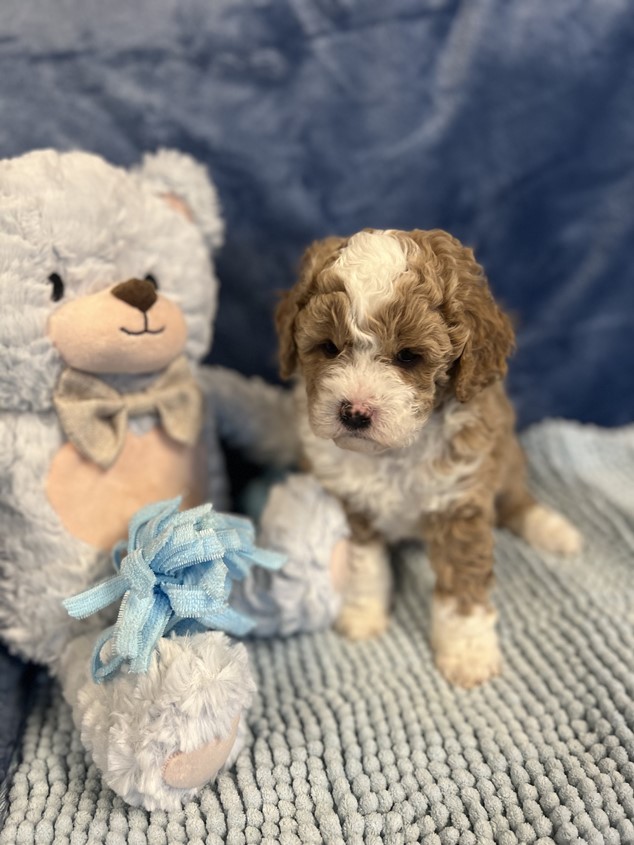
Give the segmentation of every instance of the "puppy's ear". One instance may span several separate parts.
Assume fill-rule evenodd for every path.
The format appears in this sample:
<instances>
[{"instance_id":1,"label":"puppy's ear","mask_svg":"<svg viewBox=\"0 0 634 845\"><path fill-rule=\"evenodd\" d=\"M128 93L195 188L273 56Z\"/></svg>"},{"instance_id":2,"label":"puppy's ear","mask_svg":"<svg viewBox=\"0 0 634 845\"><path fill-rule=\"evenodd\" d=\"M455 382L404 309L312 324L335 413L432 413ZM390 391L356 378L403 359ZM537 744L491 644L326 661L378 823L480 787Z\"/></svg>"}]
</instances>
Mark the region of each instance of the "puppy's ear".
<instances>
[{"instance_id":1,"label":"puppy's ear","mask_svg":"<svg viewBox=\"0 0 634 845\"><path fill-rule=\"evenodd\" d=\"M453 379L456 398L461 402L467 402L483 389L506 375L507 359L513 352L515 339L511 321L495 303L482 268L476 261L472 250L463 246L458 240L442 230L416 231L409 234L433 261L433 268L439 275L442 289L443 303L441 307L448 325L454 349L457 353Z\"/></svg>"},{"instance_id":2,"label":"puppy's ear","mask_svg":"<svg viewBox=\"0 0 634 845\"><path fill-rule=\"evenodd\" d=\"M305 306L315 291L316 277L329 260L333 258L346 239L332 236L313 243L307 248L300 262L298 282L288 291L283 293L276 310L275 319L279 343L280 377L287 380L294 374L297 367L297 348L295 340L295 325L298 314Z\"/></svg>"}]
</instances>

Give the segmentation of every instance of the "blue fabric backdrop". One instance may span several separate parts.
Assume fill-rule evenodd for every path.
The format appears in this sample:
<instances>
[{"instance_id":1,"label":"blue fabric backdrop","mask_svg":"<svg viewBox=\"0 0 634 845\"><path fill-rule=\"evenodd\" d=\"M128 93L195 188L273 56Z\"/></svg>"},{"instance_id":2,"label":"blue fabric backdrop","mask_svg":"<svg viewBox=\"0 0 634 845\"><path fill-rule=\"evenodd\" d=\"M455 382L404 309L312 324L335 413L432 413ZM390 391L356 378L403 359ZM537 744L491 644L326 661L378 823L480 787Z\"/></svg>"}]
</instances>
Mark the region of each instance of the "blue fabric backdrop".
<instances>
[{"instance_id":1,"label":"blue fabric backdrop","mask_svg":"<svg viewBox=\"0 0 634 845\"><path fill-rule=\"evenodd\" d=\"M219 262L223 292L213 358L249 373L276 376L271 318L275 290L289 285L303 245L326 233L349 233L361 227L445 227L475 247L501 300L516 314L520 346L509 382L524 424L551 414L616 425L634 417L634 287L634 8L629 0L516 0L165 0L49 0L3 0L0 21L0 155L14 155L37 146L85 147L124 165L134 162L143 150L165 145L187 149L209 165L217 181L228 221L228 240Z\"/></svg>"},{"instance_id":2,"label":"blue fabric backdrop","mask_svg":"<svg viewBox=\"0 0 634 845\"><path fill-rule=\"evenodd\" d=\"M290 285L302 247L316 236L350 233L362 227L445 227L476 248L498 296L517 317L519 346L509 383L524 425L550 414L611 425L634 419L634 8L630 0L388 0L47 0L3 0L0 12L0 156L12 156L36 147L87 148L127 166L145 150L168 145L190 152L209 165L218 184L228 223L227 242L218 263L223 286L213 359L249 373L276 376L271 315L276 290ZM0 723L0 777L16 730L20 667L0 652L0 673L6 680Z\"/></svg>"}]
</instances>

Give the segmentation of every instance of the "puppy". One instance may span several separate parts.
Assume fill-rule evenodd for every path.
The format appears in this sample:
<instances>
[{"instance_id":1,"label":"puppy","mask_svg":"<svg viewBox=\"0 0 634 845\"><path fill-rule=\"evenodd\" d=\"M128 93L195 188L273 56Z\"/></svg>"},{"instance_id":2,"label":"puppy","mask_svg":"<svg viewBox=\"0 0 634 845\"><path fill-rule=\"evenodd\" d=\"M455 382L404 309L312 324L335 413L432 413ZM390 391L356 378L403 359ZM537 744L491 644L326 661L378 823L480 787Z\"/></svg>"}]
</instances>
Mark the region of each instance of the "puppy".
<instances>
[{"instance_id":1,"label":"puppy","mask_svg":"<svg viewBox=\"0 0 634 845\"><path fill-rule=\"evenodd\" d=\"M337 627L346 636L359 639L381 633L387 626L392 583L386 545L407 538L424 538L436 579L432 608L431 638L437 666L448 680L464 687L475 686L500 672L501 662L490 595L493 567L493 525L505 525L535 547L548 552L574 554L581 546L580 534L562 516L537 503L526 487L523 453L514 433L514 414L501 382L515 341L511 323L493 300L483 271L470 250L445 231L367 230L348 238L331 237L313 244L304 255L297 284L282 297L276 314L282 378L295 377L300 435L306 464L328 491L340 498L349 517L352 536L348 585Z\"/></svg>"}]
</instances>

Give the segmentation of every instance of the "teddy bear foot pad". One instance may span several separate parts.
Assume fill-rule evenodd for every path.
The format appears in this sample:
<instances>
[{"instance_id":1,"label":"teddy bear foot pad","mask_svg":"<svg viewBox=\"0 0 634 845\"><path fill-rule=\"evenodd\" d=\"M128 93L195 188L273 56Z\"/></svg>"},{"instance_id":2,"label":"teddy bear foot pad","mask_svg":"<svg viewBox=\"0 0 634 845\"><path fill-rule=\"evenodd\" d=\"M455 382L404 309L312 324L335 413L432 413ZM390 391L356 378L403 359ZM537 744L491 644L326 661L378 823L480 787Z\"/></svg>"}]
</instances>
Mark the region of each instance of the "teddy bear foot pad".
<instances>
[{"instance_id":1,"label":"teddy bear foot pad","mask_svg":"<svg viewBox=\"0 0 634 845\"><path fill-rule=\"evenodd\" d=\"M75 711L75 722L81 726L81 737L109 786L130 804L148 809L176 810L223 769L231 765L244 745L246 727L244 717L255 689L245 647L232 642L222 633L212 632L160 640L148 672L143 674L122 673L104 683L96 684L89 675L90 656L94 643L94 635L84 635L70 645L64 664L72 669L64 683L64 694ZM84 666L84 678L77 677L77 666Z\"/></svg>"}]
</instances>

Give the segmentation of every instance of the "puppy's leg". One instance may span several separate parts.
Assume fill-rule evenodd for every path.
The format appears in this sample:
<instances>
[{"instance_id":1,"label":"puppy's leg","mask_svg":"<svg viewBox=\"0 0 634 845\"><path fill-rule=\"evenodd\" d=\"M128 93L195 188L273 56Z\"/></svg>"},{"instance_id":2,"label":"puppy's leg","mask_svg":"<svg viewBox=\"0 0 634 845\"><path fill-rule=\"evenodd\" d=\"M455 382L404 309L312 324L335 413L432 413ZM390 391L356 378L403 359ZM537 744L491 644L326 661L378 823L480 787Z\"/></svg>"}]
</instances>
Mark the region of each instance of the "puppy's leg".
<instances>
[{"instance_id":1,"label":"puppy's leg","mask_svg":"<svg viewBox=\"0 0 634 845\"><path fill-rule=\"evenodd\" d=\"M502 488L498 496L497 503L498 524L507 528L538 550L557 554L570 555L578 553L582 547L582 538L579 532L567 519L557 512L537 502L527 489L526 480L525 458L518 441L514 437L509 442L507 451L504 457L505 475Z\"/></svg>"},{"instance_id":2,"label":"puppy's leg","mask_svg":"<svg viewBox=\"0 0 634 845\"><path fill-rule=\"evenodd\" d=\"M488 598L493 575L493 503L463 503L449 512L428 517L424 529L431 563L437 577L433 600L431 641L437 666L447 680L462 687L470 688L486 681L501 672L501 659L495 627L496 614Z\"/></svg>"},{"instance_id":3,"label":"puppy's leg","mask_svg":"<svg viewBox=\"0 0 634 845\"><path fill-rule=\"evenodd\" d=\"M346 572L346 583L342 608L335 624L336 630L351 639L366 639L382 633L388 628L392 585L392 576L388 552L385 543L365 525L363 521L353 516L350 520L352 539L349 545Z\"/></svg>"}]
</instances>

